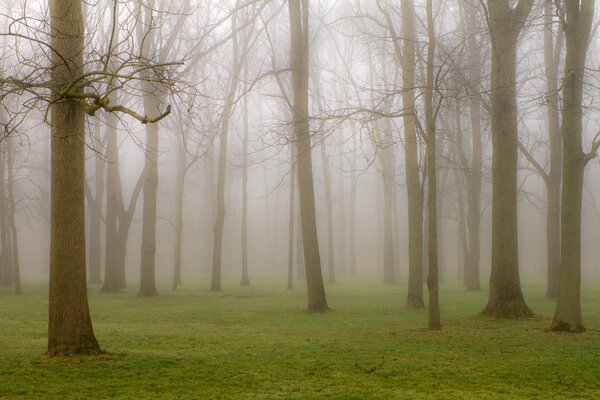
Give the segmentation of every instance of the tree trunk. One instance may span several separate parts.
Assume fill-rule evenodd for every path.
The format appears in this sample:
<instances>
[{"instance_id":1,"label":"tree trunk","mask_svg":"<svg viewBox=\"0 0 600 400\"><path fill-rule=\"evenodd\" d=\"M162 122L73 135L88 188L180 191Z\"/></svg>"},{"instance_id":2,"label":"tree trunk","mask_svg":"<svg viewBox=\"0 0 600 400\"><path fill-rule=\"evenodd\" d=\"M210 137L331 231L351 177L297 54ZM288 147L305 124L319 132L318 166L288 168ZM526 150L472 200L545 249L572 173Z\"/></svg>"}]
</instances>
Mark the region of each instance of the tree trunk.
<instances>
[{"instance_id":1,"label":"tree trunk","mask_svg":"<svg viewBox=\"0 0 600 400\"><path fill-rule=\"evenodd\" d=\"M89 198L88 204L90 212L89 243L89 284L102 284L101 271L101 254L102 250L101 241L102 216L101 215L104 193L104 174L105 168L103 159L100 154L95 154L95 189L93 198ZM96 128L96 131L101 131Z\"/></svg>"},{"instance_id":2,"label":"tree trunk","mask_svg":"<svg viewBox=\"0 0 600 400\"><path fill-rule=\"evenodd\" d=\"M408 308L419 308L424 307L423 296L423 204L419 173L418 148L416 126L415 100L414 96L416 55L415 47L414 8L413 0L401 0L401 8L403 37L402 80L402 95L403 109L406 114L403 118L405 135L405 166L408 203L409 268L407 304Z\"/></svg>"},{"instance_id":3,"label":"tree trunk","mask_svg":"<svg viewBox=\"0 0 600 400\"><path fill-rule=\"evenodd\" d=\"M185 177L187 169L187 155L185 141L185 134L182 129L181 133L182 137L179 143L179 162L176 183L176 205L175 228L174 266L173 273L172 290L176 290L179 285L181 285L181 269L183 245L183 232L184 210Z\"/></svg>"},{"instance_id":4,"label":"tree trunk","mask_svg":"<svg viewBox=\"0 0 600 400\"><path fill-rule=\"evenodd\" d=\"M107 116L107 128L106 132L107 140L107 151L106 155L107 163L106 205L105 252L105 272L103 285L101 291L104 293L115 293L120 291L121 285L120 274L117 261L120 245L118 234L118 216L121 208L122 198L120 179L120 173L116 123L117 119L113 113Z\"/></svg>"},{"instance_id":5,"label":"tree trunk","mask_svg":"<svg viewBox=\"0 0 600 400\"><path fill-rule=\"evenodd\" d=\"M242 238L242 271L240 285L243 286L248 286L250 283L248 272L248 148L249 134L248 111L248 95L246 94L243 100L243 116L243 130L244 128L242 147L242 224L242 230L241 234ZM248 79L247 61L244 64L244 79L246 83ZM248 89L248 85L246 84L244 88L245 93Z\"/></svg>"},{"instance_id":6,"label":"tree trunk","mask_svg":"<svg viewBox=\"0 0 600 400\"><path fill-rule=\"evenodd\" d=\"M566 39L566 54L563 84L562 129L563 149L562 176L560 272L559 288L555 312L551 327L552 331L580 332L584 331L580 302L581 268L581 212L584 170L587 162L593 157L595 152L588 154L582 153L582 100L587 50L590 37L595 4L595 0L582 0L581 9L578 1L566 0L565 4L566 8L566 22L563 26Z\"/></svg>"},{"instance_id":7,"label":"tree trunk","mask_svg":"<svg viewBox=\"0 0 600 400\"><path fill-rule=\"evenodd\" d=\"M16 214L15 187L14 160L15 155L14 146L14 138L7 138L7 151L6 155L7 159L7 167L8 173L7 177L8 195L8 208L9 212L8 217L8 221L10 226L12 250L13 277L16 294L22 294L20 274L19 246L18 243L18 232L17 225L15 221Z\"/></svg>"},{"instance_id":8,"label":"tree trunk","mask_svg":"<svg viewBox=\"0 0 600 400\"><path fill-rule=\"evenodd\" d=\"M88 304L86 282L85 221L85 195L84 191L85 177L85 131L84 110L78 102L59 100L59 94L63 86L75 76L83 73L84 31L81 0L50 0L52 56L52 76L54 85L52 93L54 101L50 107L52 124L51 133L51 230L48 343L48 356L83 354L97 354L101 352L93 331Z\"/></svg>"},{"instance_id":9,"label":"tree trunk","mask_svg":"<svg viewBox=\"0 0 600 400\"><path fill-rule=\"evenodd\" d=\"M327 303L323 281L316 223L315 201L312 166L312 151L309 119L308 96L309 74L309 28L308 24L309 18L308 0L288 0L290 19L290 33L291 37L290 56L294 101L292 110L293 118L293 126L297 148L300 201L303 246L306 274L309 312L323 312L329 310Z\"/></svg>"},{"instance_id":10,"label":"tree trunk","mask_svg":"<svg viewBox=\"0 0 600 400\"><path fill-rule=\"evenodd\" d=\"M489 25L492 44L492 61L490 81L491 118L493 150L492 169L493 196L492 215L492 255L489 300L483 314L498 318L517 318L528 317L532 315L523 297L520 284L519 271L517 213L517 161L518 151L516 87L516 59L518 36L530 11L534 0L520 1L515 9L511 8L508 0L488 0Z\"/></svg>"},{"instance_id":11,"label":"tree trunk","mask_svg":"<svg viewBox=\"0 0 600 400\"><path fill-rule=\"evenodd\" d=\"M558 88L558 66L561 43L560 34L555 47L553 30L554 0L544 0L544 52L546 79L548 127L548 134L550 146L550 170L546 178L547 204L546 234L547 244L547 289L546 296L550 298L556 298L558 294L560 256L560 188L562 153L559 121Z\"/></svg>"},{"instance_id":12,"label":"tree trunk","mask_svg":"<svg viewBox=\"0 0 600 400\"><path fill-rule=\"evenodd\" d=\"M356 275L357 270L356 249L356 190L358 182L356 170L356 157L354 153L357 146L356 139L356 135L352 135L352 147L353 151L351 155L352 159L351 164L351 182L350 193L349 216L349 246L350 254L349 271L351 275Z\"/></svg>"},{"instance_id":13,"label":"tree trunk","mask_svg":"<svg viewBox=\"0 0 600 400\"><path fill-rule=\"evenodd\" d=\"M321 159L323 171L325 199L326 205L327 235L327 240L328 248L327 246L328 264L328 283L335 283L335 250L333 229L334 231L333 222L333 203L331 183L331 175L328 156L327 157L325 146L325 140L321 141L320 149Z\"/></svg>"},{"instance_id":14,"label":"tree trunk","mask_svg":"<svg viewBox=\"0 0 600 400\"><path fill-rule=\"evenodd\" d=\"M433 101L434 85L434 61L436 42L434 27L432 0L427 0L426 5L428 41L426 79L425 104L425 117L427 141L426 146L428 193L427 209L428 215L428 257L429 265L427 281L429 300L428 315L428 326L430 330L441 330L438 287L438 225L437 202L436 131L436 121Z\"/></svg>"},{"instance_id":15,"label":"tree trunk","mask_svg":"<svg viewBox=\"0 0 600 400\"><path fill-rule=\"evenodd\" d=\"M291 156L291 161L292 167L290 171L290 181L289 202L288 247L288 263L287 286L288 291L293 289L294 261L293 263L294 255L294 224L296 216L295 196L296 198L295 188L296 184L295 179L296 170L295 165L296 160L295 153L292 145ZM299 247L296 251L301 251Z\"/></svg>"},{"instance_id":16,"label":"tree trunk","mask_svg":"<svg viewBox=\"0 0 600 400\"><path fill-rule=\"evenodd\" d=\"M472 157L468 180L467 202L468 206L467 213L468 235L468 253L466 253L466 266L464 274L464 282L467 290L472 291L481 290L480 279L480 228L481 214L480 207L482 172L482 138L481 115L481 97L479 86L482 79L481 46L477 43L476 36L478 30L477 17L477 7L466 2L466 9L468 37L467 42L470 63L469 70L470 83L477 89L469 96L469 105L470 113Z\"/></svg>"},{"instance_id":17,"label":"tree trunk","mask_svg":"<svg viewBox=\"0 0 600 400\"><path fill-rule=\"evenodd\" d=\"M148 124L146 128L145 161L143 176L142 240L141 249L140 282L139 295L148 297L158 295L155 280L157 204L158 186L159 181L158 172L158 160L159 138L158 133L159 129L157 124ZM149 82L142 82L143 92L149 94L144 97L144 110L146 115L159 115L158 101L155 94L155 88Z\"/></svg>"},{"instance_id":18,"label":"tree trunk","mask_svg":"<svg viewBox=\"0 0 600 400\"><path fill-rule=\"evenodd\" d=\"M4 143L0 143L0 263L2 279L1 284L4 286L11 286L14 282L14 270L12 262L12 246L10 246L10 230L8 220L9 209L7 204L6 187L7 186L6 177L7 156Z\"/></svg>"}]
</instances>

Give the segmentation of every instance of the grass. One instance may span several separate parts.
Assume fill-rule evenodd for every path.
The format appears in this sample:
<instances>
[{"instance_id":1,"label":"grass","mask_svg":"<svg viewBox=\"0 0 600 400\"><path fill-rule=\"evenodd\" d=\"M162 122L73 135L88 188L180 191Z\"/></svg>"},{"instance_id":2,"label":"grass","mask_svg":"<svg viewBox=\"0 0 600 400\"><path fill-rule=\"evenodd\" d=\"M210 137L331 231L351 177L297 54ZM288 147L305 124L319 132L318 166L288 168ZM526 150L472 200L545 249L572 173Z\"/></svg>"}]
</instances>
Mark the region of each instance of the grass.
<instances>
[{"instance_id":1,"label":"grass","mask_svg":"<svg viewBox=\"0 0 600 400\"><path fill-rule=\"evenodd\" d=\"M543 284L524 284L528 304L540 317L523 321L497 321L478 316L486 301L486 292L468 293L457 284L443 283L441 291L443 330L437 333L426 330L426 310L408 310L404 306L407 284L383 285L374 277L342 278L341 282L326 287L333 312L316 315L305 313L305 290L300 280L295 291L285 291L283 280L255 279L249 288L238 287L232 279L221 293L208 293L205 283L188 284L176 292L162 290L157 298L140 298L133 289L117 294L100 294L97 287L90 288L90 302L96 335L107 354L97 357L50 359L44 356L47 324L47 287L26 285L23 296L14 296L10 288L0 288L0 398L7 399L322 399L600 399L600 295L591 283L584 287L582 302L587 332L577 335L547 333L554 302L543 297Z\"/></svg>"}]
</instances>

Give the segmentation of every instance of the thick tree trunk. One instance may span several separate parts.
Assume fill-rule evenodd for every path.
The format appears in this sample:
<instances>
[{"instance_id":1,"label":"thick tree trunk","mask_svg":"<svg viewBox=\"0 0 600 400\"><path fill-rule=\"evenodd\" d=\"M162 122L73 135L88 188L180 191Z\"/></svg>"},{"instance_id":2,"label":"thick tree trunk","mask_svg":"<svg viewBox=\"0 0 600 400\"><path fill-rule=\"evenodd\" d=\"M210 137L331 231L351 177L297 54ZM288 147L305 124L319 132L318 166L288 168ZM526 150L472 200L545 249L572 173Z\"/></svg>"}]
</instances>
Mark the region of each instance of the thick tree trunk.
<instances>
[{"instance_id":1,"label":"thick tree trunk","mask_svg":"<svg viewBox=\"0 0 600 400\"><path fill-rule=\"evenodd\" d=\"M56 101L51 104L52 127L51 132L51 230L48 343L47 351L49 356L83 354L96 354L101 352L93 331L88 305L86 279L84 169L85 129L83 108L75 101L62 101L58 98L61 88L77 74L83 73L84 31L81 0L50 0L49 5L51 20L52 47L55 51L52 55L53 96Z\"/></svg>"},{"instance_id":2,"label":"thick tree trunk","mask_svg":"<svg viewBox=\"0 0 600 400\"><path fill-rule=\"evenodd\" d=\"M309 312L323 312L329 310L327 303L323 281L316 222L315 201L312 166L312 151L309 119L308 96L309 72L309 28L308 24L309 18L308 0L288 0L290 16L290 32L291 36L290 59L294 97L293 114L293 125L297 149L301 220L304 257L306 274Z\"/></svg>"},{"instance_id":3,"label":"thick tree trunk","mask_svg":"<svg viewBox=\"0 0 600 400\"><path fill-rule=\"evenodd\" d=\"M584 331L580 302L581 269L581 212L584 170L587 162L596 154L583 154L582 149L582 98L588 42L590 37L595 4L595 0L583 0L580 8L578 1L566 1L565 2L566 10L566 23L563 27L566 39L566 54L563 84L562 129L563 149L561 215L560 280L556 308L551 327L552 331L580 332Z\"/></svg>"},{"instance_id":4,"label":"thick tree trunk","mask_svg":"<svg viewBox=\"0 0 600 400\"><path fill-rule=\"evenodd\" d=\"M414 93L416 56L415 48L414 7L413 0L401 0L403 40L402 77L402 99L404 112L405 150L405 166L408 203L409 268L407 304L408 308L419 308L424 307L423 296L423 204L419 173L418 150L417 136L415 118L416 118Z\"/></svg>"},{"instance_id":5,"label":"thick tree trunk","mask_svg":"<svg viewBox=\"0 0 600 400\"><path fill-rule=\"evenodd\" d=\"M507 1L488 0L488 7L490 31L492 42L492 61L490 82L491 120L493 149L492 170L493 194L492 217L492 255L489 300L483 313L489 316L499 318L519 318L532 316L531 312L526 304L521 290L519 272L517 213L517 162L518 150L516 88L516 58L518 37L531 8L532 0L527 10L527 1L520 3L520 8L512 9Z\"/></svg>"}]
</instances>

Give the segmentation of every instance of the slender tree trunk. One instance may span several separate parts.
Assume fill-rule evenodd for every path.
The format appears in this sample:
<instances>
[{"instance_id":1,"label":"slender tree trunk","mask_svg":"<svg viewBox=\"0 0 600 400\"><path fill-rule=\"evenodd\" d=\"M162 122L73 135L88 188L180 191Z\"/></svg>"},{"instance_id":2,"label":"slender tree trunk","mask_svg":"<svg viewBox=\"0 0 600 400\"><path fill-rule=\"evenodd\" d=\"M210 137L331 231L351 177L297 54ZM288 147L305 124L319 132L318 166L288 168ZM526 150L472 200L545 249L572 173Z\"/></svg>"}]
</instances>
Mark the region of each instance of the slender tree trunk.
<instances>
[{"instance_id":1,"label":"slender tree trunk","mask_svg":"<svg viewBox=\"0 0 600 400\"><path fill-rule=\"evenodd\" d=\"M9 211L8 218L11 234L13 274L15 289L15 294L22 294L20 274L19 246L17 225L15 221L16 213L15 188L14 159L15 155L13 138L7 138L7 166L8 174L7 178L8 182L8 207Z\"/></svg>"},{"instance_id":2,"label":"slender tree trunk","mask_svg":"<svg viewBox=\"0 0 600 400\"><path fill-rule=\"evenodd\" d=\"M563 85L562 129L563 151L562 173L560 277L556 308L551 327L552 331L580 332L584 331L580 302L581 270L581 212L584 170L587 162L596 156L595 152L585 155L582 150L582 100L587 50L591 32L595 4L595 0L582 0L581 5L579 1L565 0L566 22L563 26L566 39L566 53Z\"/></svg>"},{"instance_id":3,"label":"slender tree trunk","mask_svg":"<svg viewBox=\"0 0 600 400\"><path fill-rule=\"evenodd\" d=\"M119 292L121 288L121 284L119 268L117 261L120 245L118 234L118 216L121 208L122 198L120 179L120 174L116 124L118 119L112 114L107 115L107 151L106 155L107 161L106 208L105 249L105 272L103 285L101 291L104 293L112 293Z\"/></svg>"},{"instance_id":4,"label":"slender tree trunk","mask_svg":"<svg viewBox=\"0 0 600 400\"><path fill-rule=\"evenodd\" d=\"M288 247L288 263L287 286L288 291L293 289L294 261L293 263L294 255L294 231L295 227L294 224L296 216L295 196L296 198L295 188L296 184L295 179L296 171L295 164L296 160L295 153L292 145L291 158L292 167L290 171L290 181L289 202ZM299 253L301 251L299 247L298 249Z\"/></svg>"},{"instance_id":5,"label":"slender tree trunk","mask_svg":"<svg viewBox=\"0 0 600 400\"><path fill-rule=\"evenodd\" d=\"M102 250L101 241L102 216L101 215L104 193L104 174L105 168L103 159L99 154L95 154L95 186L94 197L89 199L88 203L90 212L89 243L89 284L102 284L101 271L101 254Z\"/></svg>"},{"instance_id":6,"label":"slender tree trunk","mask_svg":"<svg viewBox=\"0 0 600 400\"><path fill-rule=\"evenodd\" d=\"M242 113L244 134L243 133L242 150L242 230L241 234L242 238L242 271L240 285L245 286L251 285L248 273L248 149L249 133L248 110L248 96L244 96ZM248 79L247 61L244 65L244 71L245 83ZM247 84L245 84L244 91L248 90Z\"/></svg>"},{"instance_id":7,"label":"slender tree trunk","mask_svg":"<svg viewBox=\"0 0 600 400\"><path fill-rule=\"evenodd\" d=\"M299 279L306 279L306 271L304 259L304 254L302 238L302 229L301 216L299 210L297 210L296 215L297 220L296 237L296 277ZM296 176L297 174L297 168L296 170ZM298 207L295 208L298 209Z\"/></svg>"},{"instance_id":8,"label":"slender tree trunk","mask_svg":"<svg viewBox=\"0 0 600 400\"><path fill-rule=\"evenodd\" d=\"M436 42L434 27L432 0L427 0L426 5L428 41L426 79L427 83L425 95L425 112L427 143L426 149L427 165L428 197L427 205L428 217L428 257L429 265L427 283L429 298L429 310L428 326L430 330L441 330L438 287L438 223L437 200L436 133L436 119L433 101L434 85L434 61Z\"/></svg>"},{"instance_id":9,"label":"slender tree trunk","mask_svg":"<svg viewBox=\"0 0 600 400\"><path fill-rule=\"evenodd\" d=\"M423 296L423 204L419 173L418 150L417 136L415 118L416 118L414 93L415 77L416 53L415 49L414 6L413 0L401 0L401 7L403 38L402 79L402 96L403 108L406 114L404 118L405 144L405 165L408 200L409 260L409 267L407 304L408 308L419 308L424 307Z\"/></svg>"},{"instance_id":10,"label":"slender tree trunk","mask_svg":"<svg viewBox=\"0 0 600 400\"><path fill-rule=\"evenodd\" d=\"M327 246L328 264L328 283L335 283L335 250L333 229L334 231L333 222L333 203L331 183L331 175L328 156L327 157L325 146L325 141L322 141L320 148L321 159L323 171L326 207L327 233L327 240L328 248Z\"/></svg>"},{"instance_id":11,"label":"slender tree trunk","mask_svg":"<svg viewBox=\"0 0 600 400\"><path fill-rule=\"evenodd\" d=\"M140 271L140 283L139 294L146 297L158 295L155 280L157 204L159 178L158 173L159 128L157 124L150 124L146 126L145 162L144 169L142 224L141 264ZM151 93L151 95L144 96L144 109L146 115L159 115L158 101L154 94L155 90L151 84L147 82L143 82L142 84L144 93Z\"/></svg>"},{"instance_id":12,"label":"slender tree trunk","mask_svg":"<svg viewBox=\"0 0 600 400\"><path fill-rule=\"evenodd\" d=\"M0 143L0 260L2 276L1 284L4 286L10 286L14 283L14 278L13 274L14 270L12 263L12 248L10 245L10 231L7 217L9 213L6 194L6 172L7 160L6 147L5 143Z\"/></svg>"},{"instance_id":13,"label":"slender tree trunk","mask_svg":"<svg viewBox=\"0 0 600 400\"><path fill-rule=\"evenodd\" d=\"M466 285L466 265L469 255L469 251L467 243L467 231L464 208L464 197L463 190L464 186L458 169L454 169L454 175L457 193L458 225L457 240L458 244L457 249L458 256L457 261L458 259L457 269L458 279L463 281Z\"/></svg>"},{"instance_id":14,"label":"slender tree trunk","mask_svg":"<svg viewBox=\"0 0 600 400\"><path fill-rule=\"evenodd\" d=\"M181 132L182 137L179 144L179 159L176 186L176 205L175 228L174 268L173 273L172 290L176 290L178 286L182 284L181 277L181 271L183 244L184 205L185 177L187 170L187 155L185 145L185 132Z\"/></svg>"},{"instance_id":15,"label":"slender tree trunk","mask_svg":"<svg viewBox=\"0 0 600 400\"><path fill-rule=\"evenodd\" d=\"M356 157L354 153L357 146L356 139L356 135L352 135L352 149L353 149L351 165L351 182L350 193L349 216L349 244L350 256L349 271L351 275L356 275L357 270L356 249L356 189L358 182L356 170L357 167L356 162Z\"/></svg>"},{"instance_id":16,"label":"slender tree trunk","mask_svg":"<svg viewBox=\"0 0 600 400\"><path fill-rule=\"evenodd\" d=\"M492 61L490 81L491 119L493 148L492 171L493 193L492 218L492 255L489 300L483 313L489 316L499 318L521 318L533 315L526 304L521 290L519 272L517 213L517 161L518 151L516 87L516 58L518 38L531 9L534 0L520 1L515 9L511 8L509 1L488 0L489 23L492 45Z\"/></svg>"},{"instance_id":17,"label":"slender tree trunk","mask_svg":"<svg viewBox=\"0 0 600 400\"><path fill-rule=\"evenodd\" d=\"M558 72L558 65L562 39L559 34L555 48L554 41L553 23L554 7L554 0L544 0L544 54L546 78L548 127L548 132L550 147L550 170L546 178L547 206L546 234L547 244L547 287L546 296L554 299L558 294L560 255L560 188L562 153L559 121Z\"/></svg>"},{"instance_id":18,"label":"slender tree trunk","mask_svg":"<svg viewBox=\"0 0 600 400\"><path fill-rule=\"evenodd\" d=\"M308 0L288 0L290 17L290 33L291 37L290 56L294 101L292 110L293 116L293 125L297 150L302 234L308 297L308 311L313 312L323 312L329 310L327 303L323 281L316 223L315 201L312 166L312 152L308 101L309 69L309 15Z\"/></svg>"},{"instance_id":19,"label":"slender tree trunk","mask_svg":"<svg viewBox=\"0 0 600 400\"><path fill-rule=\"evenodd\" d=\"M49 6L51 19L52 71L54 101L50 107L52 125L51 132L51 228L49 300L48 355L96 354L101 352L93 331L88 304L86 282L85 221L85 157L85 129L84 112L79 102L59 100L60 89L77 74L83 74L84 32L81 0L49 0Z\"/></svg>"},{"instance_id":20,"label":"slender tree trunk","mask_svg":"<svg viewBox=\"0 0 600 400\"><path fill-rule=\"evenodd\" d=\"M464 276L464 282L467 290L474 291L481 290L480 279L480 225L481 215L480 206L482 171L482 138L481 115L481 96L479 92L480 82L482 78L481 45L477 44L476 35L478 30L477 17L477 6L466 3L466 8L468 36L467 43L470 63L469 72L471 84L476 88L475 93L470 94L469 101L471 132L471 140L472 152L471 166L468 177L468 189L467 194L468 252L466 256L466 266Z\"/></svg>"}]
</instances>

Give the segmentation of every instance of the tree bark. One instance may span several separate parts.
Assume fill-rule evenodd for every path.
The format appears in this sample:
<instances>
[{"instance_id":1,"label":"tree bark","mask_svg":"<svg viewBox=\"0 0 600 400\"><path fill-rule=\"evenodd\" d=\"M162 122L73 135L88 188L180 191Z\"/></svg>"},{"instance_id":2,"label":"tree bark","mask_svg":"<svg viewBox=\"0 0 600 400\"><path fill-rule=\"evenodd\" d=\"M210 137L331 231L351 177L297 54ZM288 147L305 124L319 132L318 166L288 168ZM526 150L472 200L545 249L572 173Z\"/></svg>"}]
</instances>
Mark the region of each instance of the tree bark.
<instances>
[{"instance_id":1,"label":"tree bark","mask_svg":"<svg viewBox=\"0 0 600 400\"><path fill-rule=\"evenodd\" d=\"M533 4L533 0L522 0L512 9L508 0L488 0L489 27L492 45L492 61L490 81L491 118L493 150L492 169L493 196L492 215L492 255L489 300L483 314L498 318L515 318L530 317L532 313L526 304L521 290L519 272L517 213L517 161L518 151L516 87L516 58L518 38Z\"/></svg>"},{"instance_id":2,"label":"tree bark","mask_svg":"<svg viewBox=\"0 0 600 400\"><path fill-rule=\"evenodd\" d=\"M51 31L52 59L53 101L51 107L51 230L48 343L48 356L84 354L97 354L101 352L93 331L88 304L86 282L85 221L85 161L84 157L85 141L84 111L79 102L60 100L60 89L75 76L83 73L84 31L81 0L50 0Z\"/></svg>"}]
</instances>

